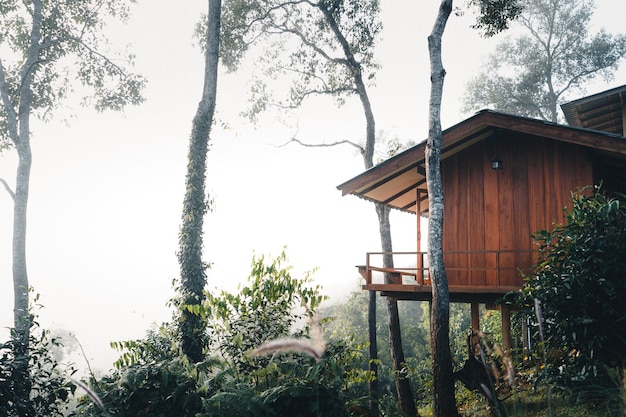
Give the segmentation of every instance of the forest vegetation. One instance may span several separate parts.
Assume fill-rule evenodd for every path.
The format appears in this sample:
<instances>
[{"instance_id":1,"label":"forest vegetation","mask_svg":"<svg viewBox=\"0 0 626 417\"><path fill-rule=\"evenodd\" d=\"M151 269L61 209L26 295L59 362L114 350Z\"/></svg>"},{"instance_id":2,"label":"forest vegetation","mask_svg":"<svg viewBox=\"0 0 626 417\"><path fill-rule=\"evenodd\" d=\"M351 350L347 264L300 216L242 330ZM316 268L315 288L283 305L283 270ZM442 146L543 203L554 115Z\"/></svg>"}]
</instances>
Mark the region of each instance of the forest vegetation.
<instances>
[{"instance_id":1,"label":"forest vegetation","mask_svg":"<svg viewBox=\"0 0 626 417\"><path fill-rule=\"evenodd\" d=\"M363 106L365 144L349 143L360 151L366 169L372 167L376 141L375 123L367 91L374 81L377 68L373 50L379 31L379 1L333 0L308 1L242 0L208 0L208 12L196 30L205 55L204 84L191 130L178 253L180 276L173 284L170 320L150 328L142 339L111 342L120 355L112 370L78 377L76 366L58 355L68 341L38 326L38 295L30 288L26 265L26 220L31 162L30 118L50 118L77 80L93 92L85 101L98 110L120 110L143 101L144 78L131 72L133 54L121 64L109 57L101 31L107 18L126 18L128 4L119 0L62 1L36 0L0 4L0 46L12 53L0 60L0 149L19 153L15 187L1 180L14 203L13 270L15 317L9 340L0 344L0 417L69 416L447 416L622 416L626 405L624 372L626 345L626 280L626 203L622 195L605 195L600 186L575 191L564 223L533 234L540 258L521 291L507 294L500 302L518 307L513 319L513 348L507 353L502 346L499 311L495 307L481 310L481 329L470 329L469 305L450 303L442 252L443 196L439 166L442 142L440 113L445 71L442 64L443 34L454 2L442 0L428 41L431 61L431 91L426 174L430 194L429 255L433 286L432 302L399 301L370 292L354 291L345 301L329 304L322 288L314 282L315 270L296 275L286 253L253 256L248 280L235 291L206 291L209 263L204 260L204 239L218 239L204 234L203 221L213 205L206 191L206 161L216 112L219 59L232 72L253 46L273 47L260 59L266 78L292 82L287 98L275 99L261 79L253 84L250 118L274 106L291 110L312 95L332 95L340 104L353 95ZM541 63L553 68L580 67L584 76L610 75L626 52L626 38L602 33L588 42L586 24L594 4L590 1L533 0L527 4L514 0L470 0L465 6L478 10L476 29L489 36L507 29L517 18L534 34L536 24L551 34L561 29L575 58L587 57L575 65L545 58ZM530 37L497 50L521 51L511 65L530 68L516 80L480 78L468 87L468 107L532 90L535 102L548 103L540 111L518 110L519 114L556 120L552 111L567 88L555 88L557 81L579 87L583 74L547 72L529 52ZM376 207L383 251L391 251L388 207ZM539 17L546 9L574 16L569 24L546 25ZM387 327L371 322L376 311L387 311ZM530 332L531 345L522 344L522 332ZM582 37L578 45L569 38L572 30ZM508 90L487 92L486 83ZM542 99L538 93L547 88L552 93Z\"/></svg>"},{"instance_id":2,"label":"forest vegetation","mask_svg":"<svg viewBox=\"0 0 626 417\"><path fill-rule=\"evenodd\" d=\"M314 271L295 277L285 252L276 257L255 256L247 284L234 293L211 294L195 312L206 320L210 344L203 360L194 364L182 354L175 310L171 321L151 328L143 339L111 343L121 353L114 370L99 376L92 373L82 384L71 378L76 369L51 354L63 341L33 326L29 351L35 415L205 416L308 415L370 416L368 383L373 375L368 368L366 291L354 291L346 301L324 306L323 289L313 283ZM621 253L626 251L623 236L626 231L626 208L622 200L606 197L598 190L592 194L575 194L567 224L535 235L543 254L535 272L519 294L510 294L511 300L528 307L514 315L512 360L516 371L513 379L501 347L499 311L482 309L481 349L485 366L492 378L492 392L498 397L497 407L484 395L456 381L456 401L460 415L503 415L615 416L623 411L625 390L622 384L624 307L621 298L626 291L621 277L625 267ZM432 415L428 302L402 301L399 306L407 362L404 369L415 387L416 405L420 415ZM469 305L451 304L451 353L457 374L468 360ZM394 377L387 351L382 349L378 359L380 395L376 399L380 415L402 416L395 394ZM11 371L17 358L11 355L13 340L2 345L0 398L6 415L14 415L9 406L12 402ZM251 353L258 347L275 340L286 341L285 347L258 357ZM521 345L523 323L531 324L533 344L530 349ZM387 342L388 334L381 325L376 329L381 345ZM560 280L563 268L575 272L569 282ZM321 356L311 355L309 346L316 343ZM321 345L314 334L319 325L324 339ZM589 290L602 281L601 291ZM579 301L555 303L554 299ZM596 308L601 301L606 308Z\"/></svg>"}]
</instances>

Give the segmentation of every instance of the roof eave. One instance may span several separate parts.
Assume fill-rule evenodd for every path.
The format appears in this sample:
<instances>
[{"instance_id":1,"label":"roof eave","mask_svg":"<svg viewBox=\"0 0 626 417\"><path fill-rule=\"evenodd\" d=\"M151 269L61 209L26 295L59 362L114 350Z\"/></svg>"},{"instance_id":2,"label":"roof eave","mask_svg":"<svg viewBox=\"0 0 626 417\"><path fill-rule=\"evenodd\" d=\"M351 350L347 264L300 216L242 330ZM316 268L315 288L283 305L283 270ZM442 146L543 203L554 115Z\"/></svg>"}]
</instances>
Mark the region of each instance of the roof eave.
<instances>
[{"instance_id":1,"label":"roof eave","mask_svg":"<svg viewBox=\"0 0 626 417\"><path fill-rule=\"evenodd\" d=\"M615 134L571 126L567 126L540 120L506 114L490 110L484 110L471 117L443 131L442 160L468 144L467 138L473 137L473 141L482 140L492 134L489 130L500 130L525 133L551 139L590 147L596 149L626 155L626 141L623 136ZM374 201L360 194L377 183L385 182L390 178L413 167L417 167L424 163L426 143L422 142L352 178L336 187L345 195L352 194Z\"/></svg>"}]
</instances>

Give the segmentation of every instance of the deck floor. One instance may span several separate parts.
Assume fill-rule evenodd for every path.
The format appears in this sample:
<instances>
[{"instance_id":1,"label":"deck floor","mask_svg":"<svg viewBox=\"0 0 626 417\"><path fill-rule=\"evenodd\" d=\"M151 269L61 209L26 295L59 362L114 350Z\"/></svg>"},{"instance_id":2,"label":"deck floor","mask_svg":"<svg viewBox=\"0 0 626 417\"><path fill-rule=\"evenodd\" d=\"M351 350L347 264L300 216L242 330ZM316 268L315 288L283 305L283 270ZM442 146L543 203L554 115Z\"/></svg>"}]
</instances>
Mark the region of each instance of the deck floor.
<instances>
[{"instance_id":1,"label":"deck floor","mask_svg":"<svg viewBox=\"0 0 626 417\"><path fill-rule=\"evenodd\" d=\"M513 291L519 291L520 287L508 287L500 286L496 287L476 286L465 286L454 285L449 286L450 302L468 302L491 303L495 302L500 299L507 293ZM432 299L432 285L392 284L367 284L362 286L362 290L373 291L379 291L381 295L394 298L400 300L409 300L428 301Z\"/></svg>"}]
</instances>

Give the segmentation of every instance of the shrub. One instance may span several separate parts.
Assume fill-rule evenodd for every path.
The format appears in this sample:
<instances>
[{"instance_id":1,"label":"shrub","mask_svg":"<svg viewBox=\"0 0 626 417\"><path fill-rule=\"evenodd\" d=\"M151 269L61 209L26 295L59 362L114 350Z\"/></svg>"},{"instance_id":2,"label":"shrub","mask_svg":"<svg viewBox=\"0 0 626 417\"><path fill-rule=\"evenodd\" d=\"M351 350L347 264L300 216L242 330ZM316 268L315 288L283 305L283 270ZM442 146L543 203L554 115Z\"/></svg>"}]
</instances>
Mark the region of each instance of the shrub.
<instances>
[{"instance_id":1,"label":"shrub","mask_svg":"<svg viewBox=\"0 0 626 417\"><path fill-rule=\"evenodd\" d=\"M539 308L540 328L543 332L548 363L548 376L557 386L567 388L581 396L586 387L595 387L593 391L600 397L607 392L596 387L615 387L616 377L621 371L626 350L626 238L626 206L618 199L605 196L598 188L592 193L581 191L572 196L572 209L566 212L566 225L558 225L551 231L542 230L533 236L539 247L539 260L533 275L527 277L520 299L531 306L536 304Z\"/></svg>"},{"instance_id":2,"label":"shrub","mask_svg":"<svg viewBox=\"0 0 626 417\"><path fill-rule=\"evenodd\" d=\"M55 347L61 347L61 340L51 337L49 331L40 329L39 325L35 320L35 316L31 314L28 318L30 322L30 336L28 346L19 346L19 339L12 328L11 333L11 339L4 343L0 344L0 416L10 416L25 415L46 417L63 416L70 407L71 396L76 388L69 378L76 372L72 365L64 365L58 362L52 353ZM20 381L20 376L15 372L19 361L28 361L28 381ZM28 387L30 403L25 404L18 400L21 396L17 395L18 390Z\"/></svg>"}]
</instances>

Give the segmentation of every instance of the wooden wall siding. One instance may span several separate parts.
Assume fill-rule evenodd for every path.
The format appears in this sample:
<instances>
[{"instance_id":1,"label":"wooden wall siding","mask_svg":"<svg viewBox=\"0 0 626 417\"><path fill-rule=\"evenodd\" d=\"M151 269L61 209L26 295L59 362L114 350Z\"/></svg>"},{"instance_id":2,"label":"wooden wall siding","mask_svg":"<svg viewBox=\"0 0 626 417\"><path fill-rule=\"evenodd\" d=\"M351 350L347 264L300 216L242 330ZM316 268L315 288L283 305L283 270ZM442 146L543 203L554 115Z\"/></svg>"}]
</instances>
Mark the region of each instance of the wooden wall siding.
<instances>
[{"instance_id":1,"label":"wooden wall siding","mask_svg":"<svg viewBox=\"0 0 626 417\"><path fill-rule=\"evenodd\" d=\"M479 285L494 286L498 283L503 286L519 286L523 282L517 269L533 265L535 258L529 251L535 249L530 234L541 229L551 229L555 222L563 221L563 207L568 205L573 191L593 183L592 164L584 147L528 136L511 134L491 140L482 141L444 160L442 164L442 176L445 198L444 249L447 274L450 285ZM470 252L495 251L523 251L516 253L499 253L500 272L495 271L497 254ZM503 161L503 169L495 172L491 167L491 162L496 156ZM449 252L469 252L460 254L453 254Z\"/></svg>"}]
</instances>

